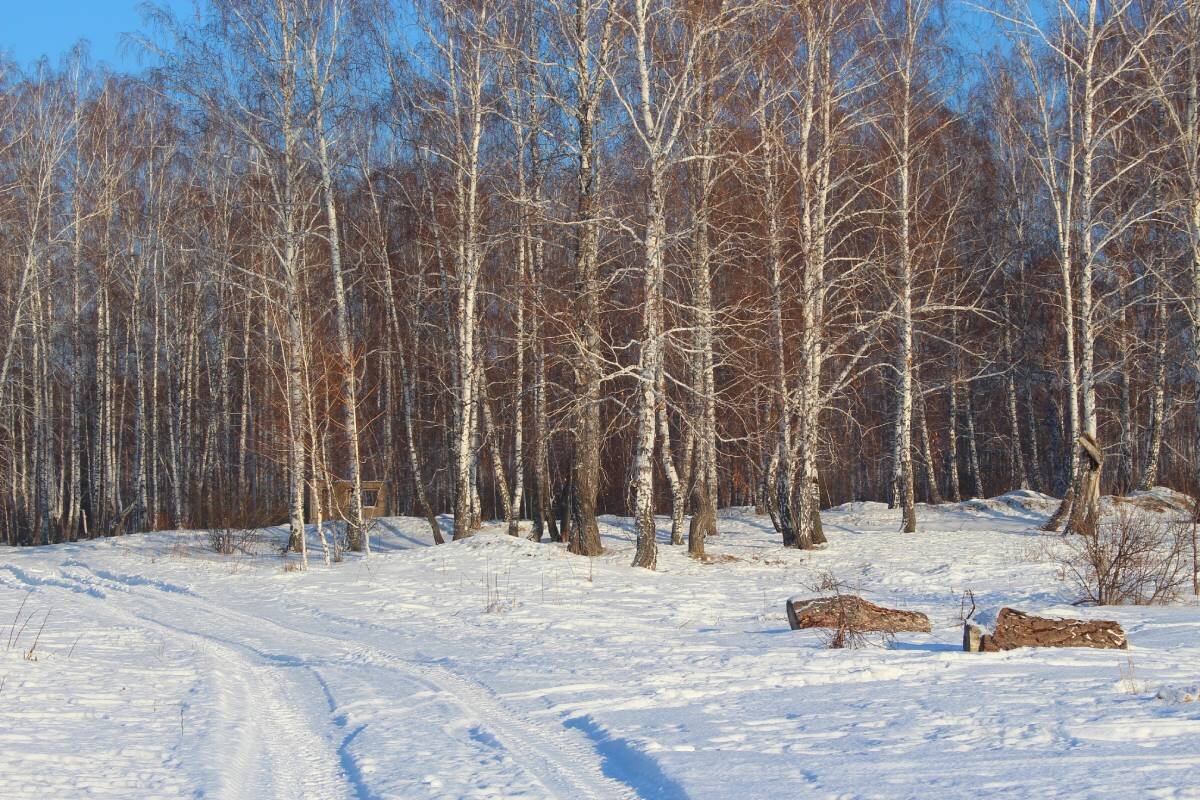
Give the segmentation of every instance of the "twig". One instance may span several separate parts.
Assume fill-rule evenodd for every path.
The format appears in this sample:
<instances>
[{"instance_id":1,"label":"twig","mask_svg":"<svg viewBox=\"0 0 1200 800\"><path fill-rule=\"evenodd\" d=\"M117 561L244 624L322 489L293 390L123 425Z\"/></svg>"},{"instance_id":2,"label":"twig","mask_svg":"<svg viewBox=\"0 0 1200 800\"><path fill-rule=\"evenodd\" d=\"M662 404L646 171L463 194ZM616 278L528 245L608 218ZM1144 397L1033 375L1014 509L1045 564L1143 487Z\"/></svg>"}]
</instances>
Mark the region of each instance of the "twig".
<instances>
[{"instance_id":1,"label":"twig","mask_svg":"<svg viewBox=\"0 0 1200 800\"><path fill-rule=\"evenodd\" d=\"M960 602L960 611L961 621L965 623L968 620L972 618L976 610L976 602L973 590L968 589L964 592ZM970 603L970 610L963 614L963 609L965 609L968 599Z\"/></svg>"},{"instance_id":2,"label":"twig","mask_svg":"<svg viewBox=\"0 0 1200 800\"><path fill-rule=\"evenodd\" d=\"M34 592L31 588L27 593L19 607L12 623L10 626L10 631L6 647L6 651L12 648L13 640L13 634L18 620L29 597Z\"/></svg>"},{"instance_id":3,"label":"twig","mask_svg":"<svg viewBox=\"0 0 1200 800\"><path fill-rule=\"evenodd\" d=\"M36 660L34 654L42 633L48 620L52 609L48 609L32 645L28 652L25 655L25 660L30 661Z\"/></svg>"},{"instance_id":4,"label":"twig","mask_svg":"<svg viewBox=\"0 0 1200 800\"><path fill-rule=\"evenodd\" d=\"M15 637L12 641L11 645L17 645L24 632L37 609L33 609L25 619L20 628L17 629Z\"/></svg>"}]
</instances>

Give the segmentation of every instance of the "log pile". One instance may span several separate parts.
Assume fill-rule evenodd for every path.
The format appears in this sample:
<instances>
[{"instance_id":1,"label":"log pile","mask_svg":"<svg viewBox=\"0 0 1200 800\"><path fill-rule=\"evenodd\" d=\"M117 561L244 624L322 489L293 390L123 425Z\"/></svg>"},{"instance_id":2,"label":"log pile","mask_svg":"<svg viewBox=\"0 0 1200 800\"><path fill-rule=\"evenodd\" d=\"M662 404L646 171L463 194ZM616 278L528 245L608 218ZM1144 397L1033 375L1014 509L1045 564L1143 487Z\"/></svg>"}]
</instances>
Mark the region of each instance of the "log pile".
<instances>
[{"instance_id":1,"label":"log pile","mask_svg":"<svg viewBox=\"0 0 1200 800\"><path fill-rule=\"evenodd\" d=\"M1057 619L1038 617L1006 607L999 612L994 632L988 635L970 621L964 625L964 651L996 652L1023 647L1083 647L1105 649L1126 649L1128 645L1125 633L1116 621L1098 620Z\"/></svg>"},{"instance_id":2,"label":"log pile","mask_svg":"<svg viewBox=\"0 0 1200 800\"><path fill-rule=\"evenodd\" d=\"M825 628L844 629L859 632L931 632L931 627L928 617L921 613L886 608L852 595L836 595L838 596L803 599L791 598L785 603L791 629Z\"/></svg>"}]
</instances>

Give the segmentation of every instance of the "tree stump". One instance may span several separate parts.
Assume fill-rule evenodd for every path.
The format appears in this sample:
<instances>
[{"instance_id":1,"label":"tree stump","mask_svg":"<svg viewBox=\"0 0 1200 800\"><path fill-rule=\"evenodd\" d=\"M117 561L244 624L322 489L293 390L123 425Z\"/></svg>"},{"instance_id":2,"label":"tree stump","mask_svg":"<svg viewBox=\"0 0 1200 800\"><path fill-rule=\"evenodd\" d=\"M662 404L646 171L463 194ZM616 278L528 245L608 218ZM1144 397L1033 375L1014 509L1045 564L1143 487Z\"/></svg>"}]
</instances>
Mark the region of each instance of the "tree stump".
<instances>
[{"instance_id":1,"label":"tree stump","mask_svg":"<svg viewBox=\"0 0 1200 800\"><path fill-rule=\"evenodd\" d=\"M963 644L963 648L965 652L980 652L982 645L982 640L984 635L981 627L969 621L964 623Z\"/></svg>"},{"instance_id":2,"label":"tree stump","mask_svg":"<svg viewBox=\"0 0 1200 800\"><path fill-rule=\"evenodd\" d=\"M1084 456L1081 472L1078 478L1078 489L1073 507L1067 521L1067 532L1091 536L1096 534L1100 497L1100 481L1104 460L1104 455L1097 442L1088 433L1079 435L1078 442Z\"/></svg>"},{"instance_id":3,"label":"tree stump","mask_svg":"<svg viewBox=\"0 0 1200 800\"><path fill-rule=\"evenodd\" d=\"M837 595L839 596L806 599L791 598L785 603L791 629L826 628L844 629L860 632L931 632L931 627L928 617L921 613L885 608L853 595Z\"/></svg>"},{"instance_id":4,"label":"tree stump","mask_svg":"<svg viewBox=\"0 0 1200 800\"><path fill-rule=\"evenodd\" d=\"M992 634L983 634L978 641L978 650L982 652L995 652L1024 647L1085 647L1103 649L1128 649L1125 633L1117 622L1104 620L1087 621L1074 619L1057 619L1038 617L1005 607L998 614L995 630ZM969 621L964 628L964 649L970 651L973 637L971 629L980 630Z\"/></svg>"},{"instance_id":5,"label":"tree stump","mask_svg":"<svg viewBox=\"0 0 1200 800\"><path fill-rule=\"evenodd\" d=\"M1085 433L1079 436L1077 442L1082 452L1080 468L1070 484L1063 499L1054 513L1041 529L1045 531L1056 531L1066 521L1066 533L1094 535L1099 511L1099 485L1104 459L1103 452L1094 438Z\"/></svg>"}]
</instances>

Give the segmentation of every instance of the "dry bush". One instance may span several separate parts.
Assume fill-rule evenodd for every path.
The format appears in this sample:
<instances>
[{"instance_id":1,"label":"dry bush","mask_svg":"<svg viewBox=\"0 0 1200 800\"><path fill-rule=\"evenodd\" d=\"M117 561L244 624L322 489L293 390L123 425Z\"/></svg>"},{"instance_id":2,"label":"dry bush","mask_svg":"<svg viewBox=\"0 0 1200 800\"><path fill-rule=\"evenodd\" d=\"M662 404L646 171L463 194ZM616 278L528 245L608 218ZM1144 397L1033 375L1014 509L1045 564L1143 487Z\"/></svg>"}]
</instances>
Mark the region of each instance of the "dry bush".
<instances>
[{"instance_id":1,"label":"dry bush","mask_svg":"<svg viewBox=\"0 0 1200 800\"><path fill-rule=\"evenodd\" d=\"M1167 519L1162 515L1145 513L1122 505L1101 521L1094 535L1073 537L1061 564L1063 576L1081 592L1081 601L1102 605L1136 604L1141 605L1167 603L1175 599L1191 579L1188 556L1191 536L1191 524Z\"/></svg>"},{"instance_id":2,"label":"dry bush","mask_svg":"<svg viewBox=\"0 0 1200 800\"><path fill-rule=\"evenodd\" d=\"M204 534L208 549L220 555L231 556L240 553L246 555L255 555L264 539L264 529L270 526L274 516L272 512L265 512L247 499L212 517L211 522Z\"/></svg>"},{"instance_id":3,"label":"dry bush","mask_svg":"<svg viewBox=\"0 0 1200 800\"><path fill-rule=\"evenodd\" d=\"M960 624L965 624L972 619L977 608L976 598L972 589L966 589L960 599L960 605L959 620Z\"/></svg>"},{"instance_id":4,"label":"dry bush","mask_svg":"<svg viewBox=\"0 0 1200 800\"><path fill-rule=\"evenodd\" d=\"M220 527L206 531L208 547L214 552L221 555L229 556L239 552L246 554L250 554L255 551L262 538L262 531L255 529L239 529L227 527Z\"/></svg>"},{"instance_id":5,"label":"dry bush","mask_svg":"<svg viewBox=\"0 0 1200 800\"><path fill-rule=\"evenodd\" d=\"M198 529L221 528L248 529L266 529L288 519L288 509L285 503L267 501L251 496L242 496L226 491L216 491L207 496L194 498L193 504L195 511L189 521L189 525Z\"/></svg>"},{"instance_id":6,"label":"dry bush","mask_svg":"<svg viewBox=\"0 0 1200 800\"><path fill-rule=\"evenodd\" d=\"M1006 553L1008 561L1032 564L1051 564L1058 563L1062 557L1059 537L1038 537L1011 547Z\"/></svg>"},{"instance_id":7,"label":"dry bush","mask_svg":"<svg viewBox=\"0 0 1200 800\"><path fill-rule=\"evenodd\" d=\"M832 592L837 596L841 596L845 590L851 588L837 577L832 571L824 570L817 574L812 582L808 584L807 588L814 593Z\"/></svg>"},{"instance_id":8,"label":"dry bush","mask_svg":"<svg viewBox=\"0 0 1200 800\"><path fill-rule=\"evenodd\" d=\"M806 587L812 592L830 594L839 600L837 604L838 616L834 627L820 629L824 644L829 649L859 649L872 646L887 647L895 637L888 633L862 630L855 617L847 612L845 604L839 601L843 596L857 593L858 589L841 580L833 572L825 570L817 574L814 581Z\"/></svg>"}]
</instances>

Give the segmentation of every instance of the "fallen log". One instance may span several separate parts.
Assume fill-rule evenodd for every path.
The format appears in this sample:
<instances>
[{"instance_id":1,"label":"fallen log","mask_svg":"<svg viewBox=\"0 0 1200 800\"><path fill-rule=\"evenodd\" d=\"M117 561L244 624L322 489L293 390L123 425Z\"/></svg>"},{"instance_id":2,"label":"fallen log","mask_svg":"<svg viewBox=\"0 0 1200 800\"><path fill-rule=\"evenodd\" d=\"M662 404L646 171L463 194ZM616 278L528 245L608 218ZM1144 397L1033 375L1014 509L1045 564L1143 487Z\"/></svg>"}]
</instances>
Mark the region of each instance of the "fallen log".
<instances>
[{"instance_id":1,"label":"fallen log","mask_svg":"<svg viewBox=\"0 0 1200 800\"><path fill-rule=\"evenodd\" d=\"M931 627L928 617L922 613L885 608L853 595L840 595L836 596L804 599L791 597L785 604L791 629L826 628L843 629L861 632L931 632Z\"/></svg>"},{"instance_id":2,"label":"fallen log","mask_svg":"<svg viewBox=\"0 0 1200 800\"><path fill-rule=\"evenodd\" d=\"M1006 607L998 613L994 633L981 633L979 627L968 621L964 626L964 651L996 652L1023 647L1085 647L1103 649L1127 649L1128 645L1124 631L1117 622L1105 620L1058 619L1038 617Z\"/></svg>"}]
</instances>

